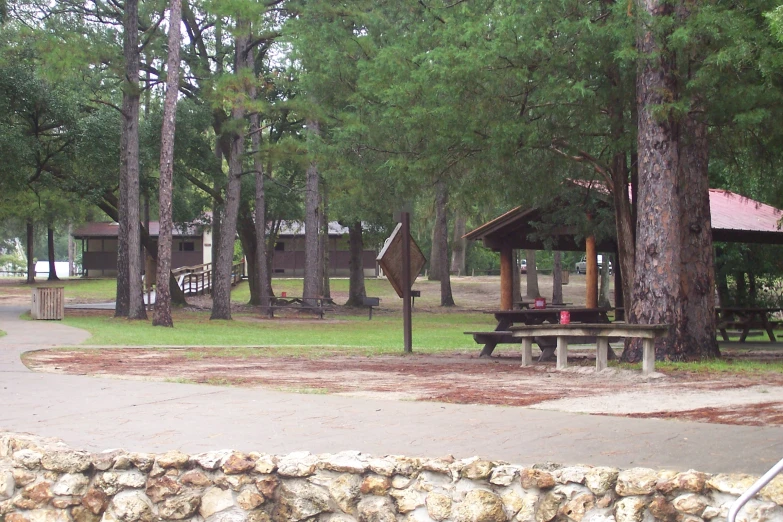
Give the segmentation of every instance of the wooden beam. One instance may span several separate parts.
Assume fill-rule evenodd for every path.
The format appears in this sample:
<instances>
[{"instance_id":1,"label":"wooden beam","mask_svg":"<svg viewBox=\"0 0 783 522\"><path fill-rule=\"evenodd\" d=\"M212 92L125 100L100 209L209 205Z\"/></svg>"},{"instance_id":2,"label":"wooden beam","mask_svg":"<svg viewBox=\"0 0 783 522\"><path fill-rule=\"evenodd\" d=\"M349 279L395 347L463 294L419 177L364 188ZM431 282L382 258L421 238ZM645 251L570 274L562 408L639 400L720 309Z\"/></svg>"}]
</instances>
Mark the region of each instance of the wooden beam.
<instances>
[{"instance_id":1,"label":"wooden beam","mask_svg":"<svg viewBox=\"0 0 783 522\"><path fill-rule=\"evenodd\" d=\"M586 308L597 308L598 304L598 271L596 245L594 236L590 236L586 238Z\"/></svg>"}]
</instances>

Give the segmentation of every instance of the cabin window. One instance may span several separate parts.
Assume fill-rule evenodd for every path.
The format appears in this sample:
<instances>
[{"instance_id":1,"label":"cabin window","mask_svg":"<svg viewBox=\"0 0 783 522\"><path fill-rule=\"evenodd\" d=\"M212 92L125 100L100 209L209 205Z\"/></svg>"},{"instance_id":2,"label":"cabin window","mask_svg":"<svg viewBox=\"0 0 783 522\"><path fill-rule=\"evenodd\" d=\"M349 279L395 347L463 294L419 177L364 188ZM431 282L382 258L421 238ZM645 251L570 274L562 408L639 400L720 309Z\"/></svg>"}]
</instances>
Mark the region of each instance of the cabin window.
<instances>
[{"instance_id":1,"label":"cabin window","mask_svg":"<svg viewBox=\"0 0 783 522\"><path fill-rule=\"evenodd\" d=\"M275 251L285 251L285 243L283 242L276 242L275 247Z\"/></svg>"}]
</instances>

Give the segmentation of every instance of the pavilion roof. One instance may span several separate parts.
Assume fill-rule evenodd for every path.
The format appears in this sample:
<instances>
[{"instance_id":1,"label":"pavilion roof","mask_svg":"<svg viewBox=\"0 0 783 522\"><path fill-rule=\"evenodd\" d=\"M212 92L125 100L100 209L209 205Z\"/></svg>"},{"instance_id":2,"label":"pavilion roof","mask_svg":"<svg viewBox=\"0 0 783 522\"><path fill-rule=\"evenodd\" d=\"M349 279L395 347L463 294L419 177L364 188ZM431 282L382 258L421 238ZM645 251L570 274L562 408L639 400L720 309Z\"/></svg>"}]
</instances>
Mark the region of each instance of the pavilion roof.
<instances>
[{"instance_id":1,"label":"pavilion roof","mask_svg":"<svg viewBox=\"0 0 783 522\"><path fill-rule=\"evenodd\" d=\"M714 241L778 244L783 244L783 232L780 224L783 217L783 211L771 206L726 190L718 189L710 189L709 194L713 237ZM539 208L524 208L519 206L480 226L464 236L471 240L482 240L487 247L498 250L502 247L540 249L544 246L541 241L528 239L533 231L532 222L540 219L541 213ZM573 229L564 226L557 234L557 250L584 250L583 241L577 241ZM600 251L616 251L614 243L605 242L597 246Z\"/></svg>"}]
</instances>

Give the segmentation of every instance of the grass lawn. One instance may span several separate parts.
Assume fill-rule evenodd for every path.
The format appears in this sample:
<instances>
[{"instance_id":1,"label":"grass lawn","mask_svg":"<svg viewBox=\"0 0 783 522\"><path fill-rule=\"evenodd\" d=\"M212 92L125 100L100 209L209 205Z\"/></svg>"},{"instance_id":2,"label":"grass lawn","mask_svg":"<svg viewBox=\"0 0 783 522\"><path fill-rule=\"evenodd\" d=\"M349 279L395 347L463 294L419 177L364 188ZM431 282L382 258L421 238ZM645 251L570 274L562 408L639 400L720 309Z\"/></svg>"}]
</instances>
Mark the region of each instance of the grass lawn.
<instances>
[{"instance_id":1,"label":"grass lawn","mask_svg":"<svg viewBox=\"0 0 783 522\"><path fill-rule=\"evenodd\" d=\"M108 302L113 301L116 296L116 279L85 279L77 278L51 282L44 280L38 281L33 285L28 285L21 279L1 278L0 283L0 296L21 296L29 298L32 287L64 287L64 293L66 300L77 301Z\"/></svg>"},{"instance_id":2,"label":"grass lawn","mask_svg":"<svg viewBox=\"0 0 783 522\"><path fill-rule=\"evenodd\" d=\"M84 344L130 346L211 346L234 347L260 346L274 348L264 351L265 355L323 355L336 353L387 354L401 353L403 342L401 314L376 314L370 322L364 314L357 316L339 316L334 319L321 320L279 319L268 320L246 315L235 315L234 321L210 321L206 312L177 312L174 318L175 328L152 327L149 322L131 322L106 316L66 317L65 324L91 331L92 337ZM424 312L413 315L413 348L419 352L433 352L463 349L477 350L477 345L463 331L492 329L494 325L493 317L479 313L458 313L438 314Z\"/></svg>"}]
</instances>

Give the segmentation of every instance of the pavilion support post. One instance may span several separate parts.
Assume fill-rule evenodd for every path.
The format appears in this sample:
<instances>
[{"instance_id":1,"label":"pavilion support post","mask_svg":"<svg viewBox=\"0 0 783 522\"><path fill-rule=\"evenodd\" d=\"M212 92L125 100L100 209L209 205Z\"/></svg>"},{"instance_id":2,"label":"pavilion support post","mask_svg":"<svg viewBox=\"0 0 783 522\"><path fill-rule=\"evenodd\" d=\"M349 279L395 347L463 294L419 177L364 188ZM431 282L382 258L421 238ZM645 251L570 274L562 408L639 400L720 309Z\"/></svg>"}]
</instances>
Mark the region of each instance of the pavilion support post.
<instances>
[{"instance_id":1,"label":"pavilion support post","mask_svg":"<svg viewBox=\"0 0 783 522\"><path fill-rule=\"evenodd\" d=\"M586 308L597 308L598 304L598 271L596 245L594 236L590 236L586 238Z\"/></svg>"},{"instance_id":2,"label":"pavilion support post","mask_svg":"<svg viewBox=\"0 0 783 522\"><path fill-rule=\"evenodd\" d=\"M514 279L513 274L514 267L513 256L513 250L509 247L502 247L500 254L500 283L501 287L500 306L500 310L509 310L513 309L513 283Z\"/></svg>"}]
</instances>

